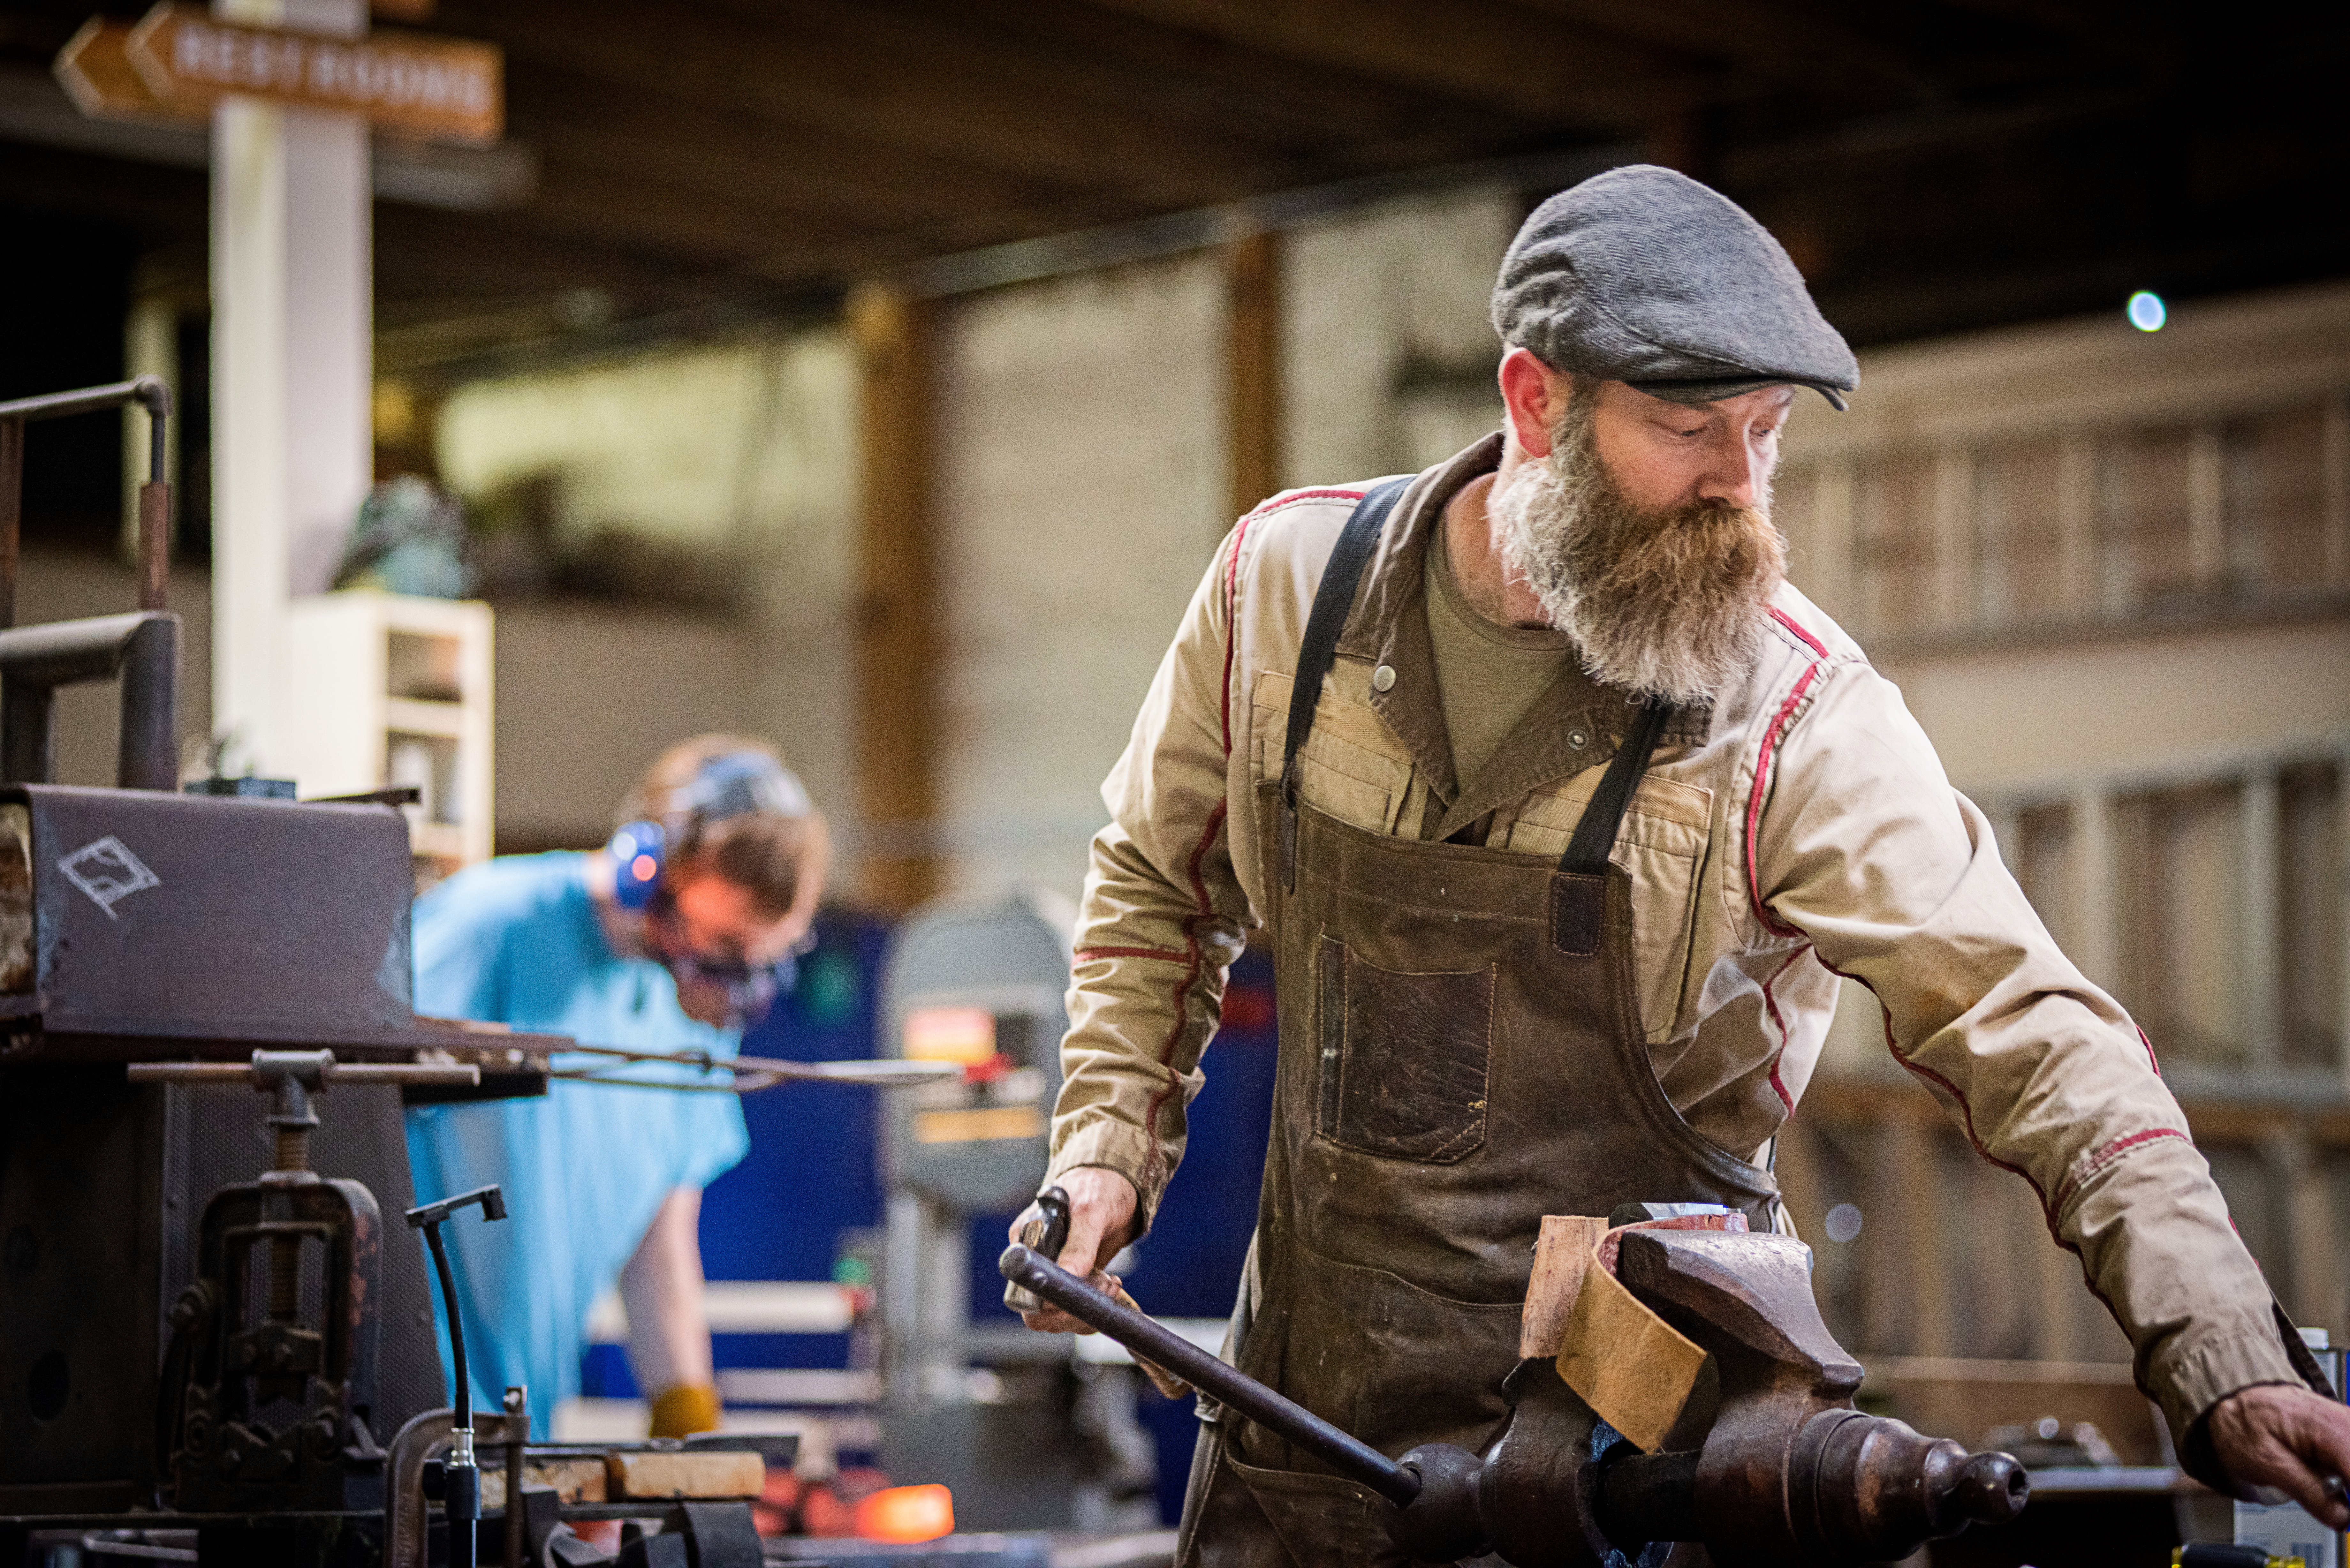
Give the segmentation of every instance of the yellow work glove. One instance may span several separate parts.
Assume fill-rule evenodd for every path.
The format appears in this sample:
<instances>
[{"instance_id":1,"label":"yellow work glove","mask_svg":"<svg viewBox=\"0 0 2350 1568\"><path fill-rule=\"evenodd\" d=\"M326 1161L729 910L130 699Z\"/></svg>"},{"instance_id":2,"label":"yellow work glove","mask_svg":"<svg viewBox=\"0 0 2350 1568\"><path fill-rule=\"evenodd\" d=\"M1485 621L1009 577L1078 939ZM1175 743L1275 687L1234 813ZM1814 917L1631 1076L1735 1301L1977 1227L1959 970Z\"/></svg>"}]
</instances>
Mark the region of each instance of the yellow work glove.
<instances>
[{"instance_id":1,"label":"yellow work glove","mask_svg":"<svg viewBox=\"0 0 2350 1568\"><path fill-rule=\"evenodd\" d=\"M718 1429L721 1425L721 1405L718 1391L711 1385L681 1385L668 1390L653 1401L650 1434L652 1438L681 1438Z\"/></svg>"}]
</instances>

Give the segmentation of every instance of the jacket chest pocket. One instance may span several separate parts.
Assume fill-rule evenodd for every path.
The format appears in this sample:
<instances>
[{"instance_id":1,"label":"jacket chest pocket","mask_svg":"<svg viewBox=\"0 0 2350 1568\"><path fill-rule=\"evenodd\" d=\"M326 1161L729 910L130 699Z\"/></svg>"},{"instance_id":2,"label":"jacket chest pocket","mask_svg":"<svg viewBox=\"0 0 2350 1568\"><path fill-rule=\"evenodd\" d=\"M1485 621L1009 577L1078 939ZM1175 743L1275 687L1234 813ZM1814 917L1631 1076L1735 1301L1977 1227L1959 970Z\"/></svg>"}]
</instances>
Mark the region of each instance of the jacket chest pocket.
<instances>
[{"instance_id":1,"label":"jacket chest pocket","mask_svg":"<svg viewBox=\"0 0 2350 1568\"><path fill-rule=\"evenodd\" d=\"M1495 978L1493 967L1467 971L1407 972L1389 971L1364 960L1334 937L1324 935L1318 954L1319 1046L1316 1064L1317 1134L1335 1144L1366 1153L1435 1164L1456 1163L1484 1143Z\"/></svg>"},{"instance_id":2,"label":"jacket chest pocket","mask_svg":"<svg viewBox=\"0 0 2350 1568\"><path fill-rule=\"evenodd\" d=\"M1690 968L1700 886L1709 851L1711 794L1707 789L1651 775L1640 782L1610 856L1631 881L1634 961L1642 1036L1652 1046L1672 1038ZM1599 769L1591 769L1562 788L1536 793L1526 799L1514 818L1497 836L1496 847L1548 857L1563 854L1598 780Z\"/></svg>"},{"instance_id":3,"label":"jacket chest pocket","mask_svg":"<svg viewBox=\"0 0 2350 1568\"><path fill-rule=\"evenodd\" d=\"M1344 694L1341 689L1365 683L1361 670L1342 664L1320 697L1311 734L1299 756L1299 784L1303 802L1349 826L1385 835L1396 835L1412 777L1412 766L1381 718L1368 706ZM1253 699L1254 776L1261 780L1281 775L1291 677L1277 670L1260 671Z\"/></svg>"}]
</instances>

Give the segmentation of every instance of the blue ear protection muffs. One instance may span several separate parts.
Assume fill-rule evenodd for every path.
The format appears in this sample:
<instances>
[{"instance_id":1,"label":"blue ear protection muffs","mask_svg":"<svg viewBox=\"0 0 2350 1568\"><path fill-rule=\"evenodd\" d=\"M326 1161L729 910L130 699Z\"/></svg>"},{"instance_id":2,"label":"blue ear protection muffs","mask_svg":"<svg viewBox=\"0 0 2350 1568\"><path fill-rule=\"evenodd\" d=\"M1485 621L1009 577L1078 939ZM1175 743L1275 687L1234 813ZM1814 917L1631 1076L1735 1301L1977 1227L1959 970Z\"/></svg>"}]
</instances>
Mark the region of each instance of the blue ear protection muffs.
<instances>
[{"instance_id":1,"label":"blue ear protection muffs","mask_svg":"<svg viewBox=\"0 0 2350 1568\"><path fill-rule=\"evenodd\" d=\"M762 752L724 753L703 763L690 782L677 793L667 821L647 819L627 823L615 833L607 847L616 867L616 899L623 909L648 909L657 899L672 834L667 823L676 823L678 838L689 841L712 822L764 811L788 817L810 815L812 804L803 783L795 773Z\"/></svg>"},{"instance_id":2,"label":"blue ear protection muffs","mask_svg":"<svg viewBox=\"0 0 2350 1568\"><path fill-rule=\"evenodd\" d=\"M621 908L640 911L651 906L660 887L664 863L667 835L659 823L637 820L619 827L606 846L616 868L615 898Z\"/></svg>"},{"instance_id":3,"label":"blue ear protection muffs","mask_svg":"<svg viewBox=\"0 0 2350 1568\"><path fill-rule=\"evenodd\" d=\"M608 843L607 850L615 867L615 900L624 909L645 912L660 902L668 851L673 843L691 843L712 823L758 813L801 818L813 814L812 801L797 774L764 752L720 753L705 762L673 798L671 812L664 821L640 820L623 825ZM771 965L717 964L695 959L680 961L698 977L723 987L733 1015L744 1023L755 1022L777 995L790 990L796 971L794 959L788 956Z\"/></svg>"}]
</instances>

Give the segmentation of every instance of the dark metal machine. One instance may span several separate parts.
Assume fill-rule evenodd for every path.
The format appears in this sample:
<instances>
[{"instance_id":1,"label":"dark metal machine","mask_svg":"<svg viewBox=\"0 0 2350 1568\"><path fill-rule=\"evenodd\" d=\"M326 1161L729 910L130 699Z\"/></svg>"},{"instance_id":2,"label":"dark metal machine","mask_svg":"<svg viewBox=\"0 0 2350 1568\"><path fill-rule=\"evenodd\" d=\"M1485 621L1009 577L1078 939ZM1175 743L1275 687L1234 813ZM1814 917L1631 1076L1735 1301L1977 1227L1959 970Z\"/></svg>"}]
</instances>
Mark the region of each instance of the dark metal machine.
<instances>
[{"instance_id":1,"label":"dark metal machine","mask_svg":"<svg viewBox=\"0 0 2350 1568\"><path fill-rule=\"evenodd\" d=\"M1697 1542L1717 1568L1820 1568L1897 1560L1974 1521L2002 1523L2022 1511L2029 1486L2023 1469L2005 1453L1974 1453L1853 1407L1863 1370L1829 1335L1811 1292L1806 1250L1792 1238L1687 1230L1624 1232L1616 1272L1632 1293L1710 1354L1711 1368L1672 1435L1683 1444L1645 1454L1611 1431L1544 1359L1523 1361L1503 1386L1513 1413L1482 1456L1435 1443L1391 1459L1016 1243L1003 1253L1000 1269L1007 1280L1076 1316L1387 1499L1389 1536L1413 1560L1445 1563L1492 1552L1521 1568L1599 1568L1615 1553L1646 1564L1652 1543Z\"/></svg>"},{"instance_id":2,"label":"dark metal machine","mask_svg":"<svg viewBox=\"0 0 2350 1568\"><path fill-rule=\"evenodd\" d=\"M412 1012L408 923L413 876L405 822L380 804L322 804L180 790L175 706L180 624L165 607L169 493L160 465L169 391L147 379L0 404L0 1563L60 1528L172 1526L193 1532L218 1559L365 1560L383 1536L386 1438L444 1397L420 1249L383 1243L379 1203L411 1203L400 1096L528 1093L543 1085L549 1038L483 1035ZM138 610L129 615L13 628L26 422L135 404L149 411L156 472L141 491ZM118 679L121 718L116 788L56 785L53 693L61 684Z\"/></svg>"},{"instance_id":3,"label":"dark metal machine","mask_svg":"<svg viewBox=\"0 0 2350 1568\"><path fill-rule=\"evenodd\" d=\"M503 1450L502 1498L481 1553L512 1568L754 1568L763 1555L743 1490L695 1490L691 1454L665 1490L569 1500L531 1480L533 1464L561 1458L620 1468L624 1450L681 1449L673 1441L564 1450L529 1443L526 1391L509 1387L497 1413L448 1407L421 1250L404 1227L384 1234L385 1207L426 1228L482 1191L412 1210L402 1103L541 1094L571 1041L419 1017L411 1006L410 833L390 795L299 804L270 781L211 780L181 792L175 713L180 623L165 607L169 493L161 466L169 390L148 379L0 404L0 1568L99 1556L310 1568L470 1568L480 1501L473 1441ZM153 476L140 490L138 610L129 615L13 628L25 425L136 403L150 412ZM61 684L118 679L121 716L116 788L56 784L53 694ZM913 1085L962 1075L954 1064L743 1062L728 1086L741 1091L790 1077ZM572 1532L571 1522L650 1520L626 1527L617 1560ZM751 1449L788 1463L793 1440L717 1438L684 1448Z\"/></svg>"}]
</instances>

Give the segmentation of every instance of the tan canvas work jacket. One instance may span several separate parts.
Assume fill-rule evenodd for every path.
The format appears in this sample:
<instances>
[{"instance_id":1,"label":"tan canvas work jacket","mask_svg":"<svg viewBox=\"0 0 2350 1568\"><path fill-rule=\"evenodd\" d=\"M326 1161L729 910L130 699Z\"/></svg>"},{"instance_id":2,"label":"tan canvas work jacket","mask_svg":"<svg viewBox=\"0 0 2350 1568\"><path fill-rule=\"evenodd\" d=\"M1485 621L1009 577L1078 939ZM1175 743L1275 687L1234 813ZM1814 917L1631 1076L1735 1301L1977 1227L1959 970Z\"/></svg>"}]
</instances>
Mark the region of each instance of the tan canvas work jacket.
<instances>
[{"instance_id":1,"label":"tan canvas work jacket","mask_svg":"<svg viewBox=\"0 0 2350 1568\"><path fill-rule=\"evenodd\" d=\"M2134 1023L2062 954L2001 860L1982 813L1950 786L1925 734L1852 640L1792 587L1777 594L1759 662L1742 684L1669 724L1613 852L1632 882L1639 1018L1659 1085L1688 1124L1728 1154L1758 1159L1812 1076L1844 975L1868 987L1884 1006L1892 1056L1932 1089L1977 1150L2030 1182L2060 1243L2074 1251L2136 1347L2138 1376L2180 1433L2221 1397L2258 1382L2298 1382L2272 1318L2272 1299ZM1180 1157L1202 1052L1215 1030L1225 971L1260 919L1275 846L1261 843L1251 805L1258 781L1279 776L1293 670L1322 567L1365 484L1284 493L1238 524L1200 586L1104 793L1113 821L1096 837L1080 923L1052 1168L1104 1165L1132 1179L1149 1215ZM1419 477L1398 505L1363 581L1301 762L1303 800L1348 825L1387 835L1558 857L1629 721L1618 701L1570 708L1578 683L1564 680L1542 696L1474 781L1454 778L1421 596L1425 551L1445 501L1499 459L1498 435Z\"/></svg>"}]
</instances>

